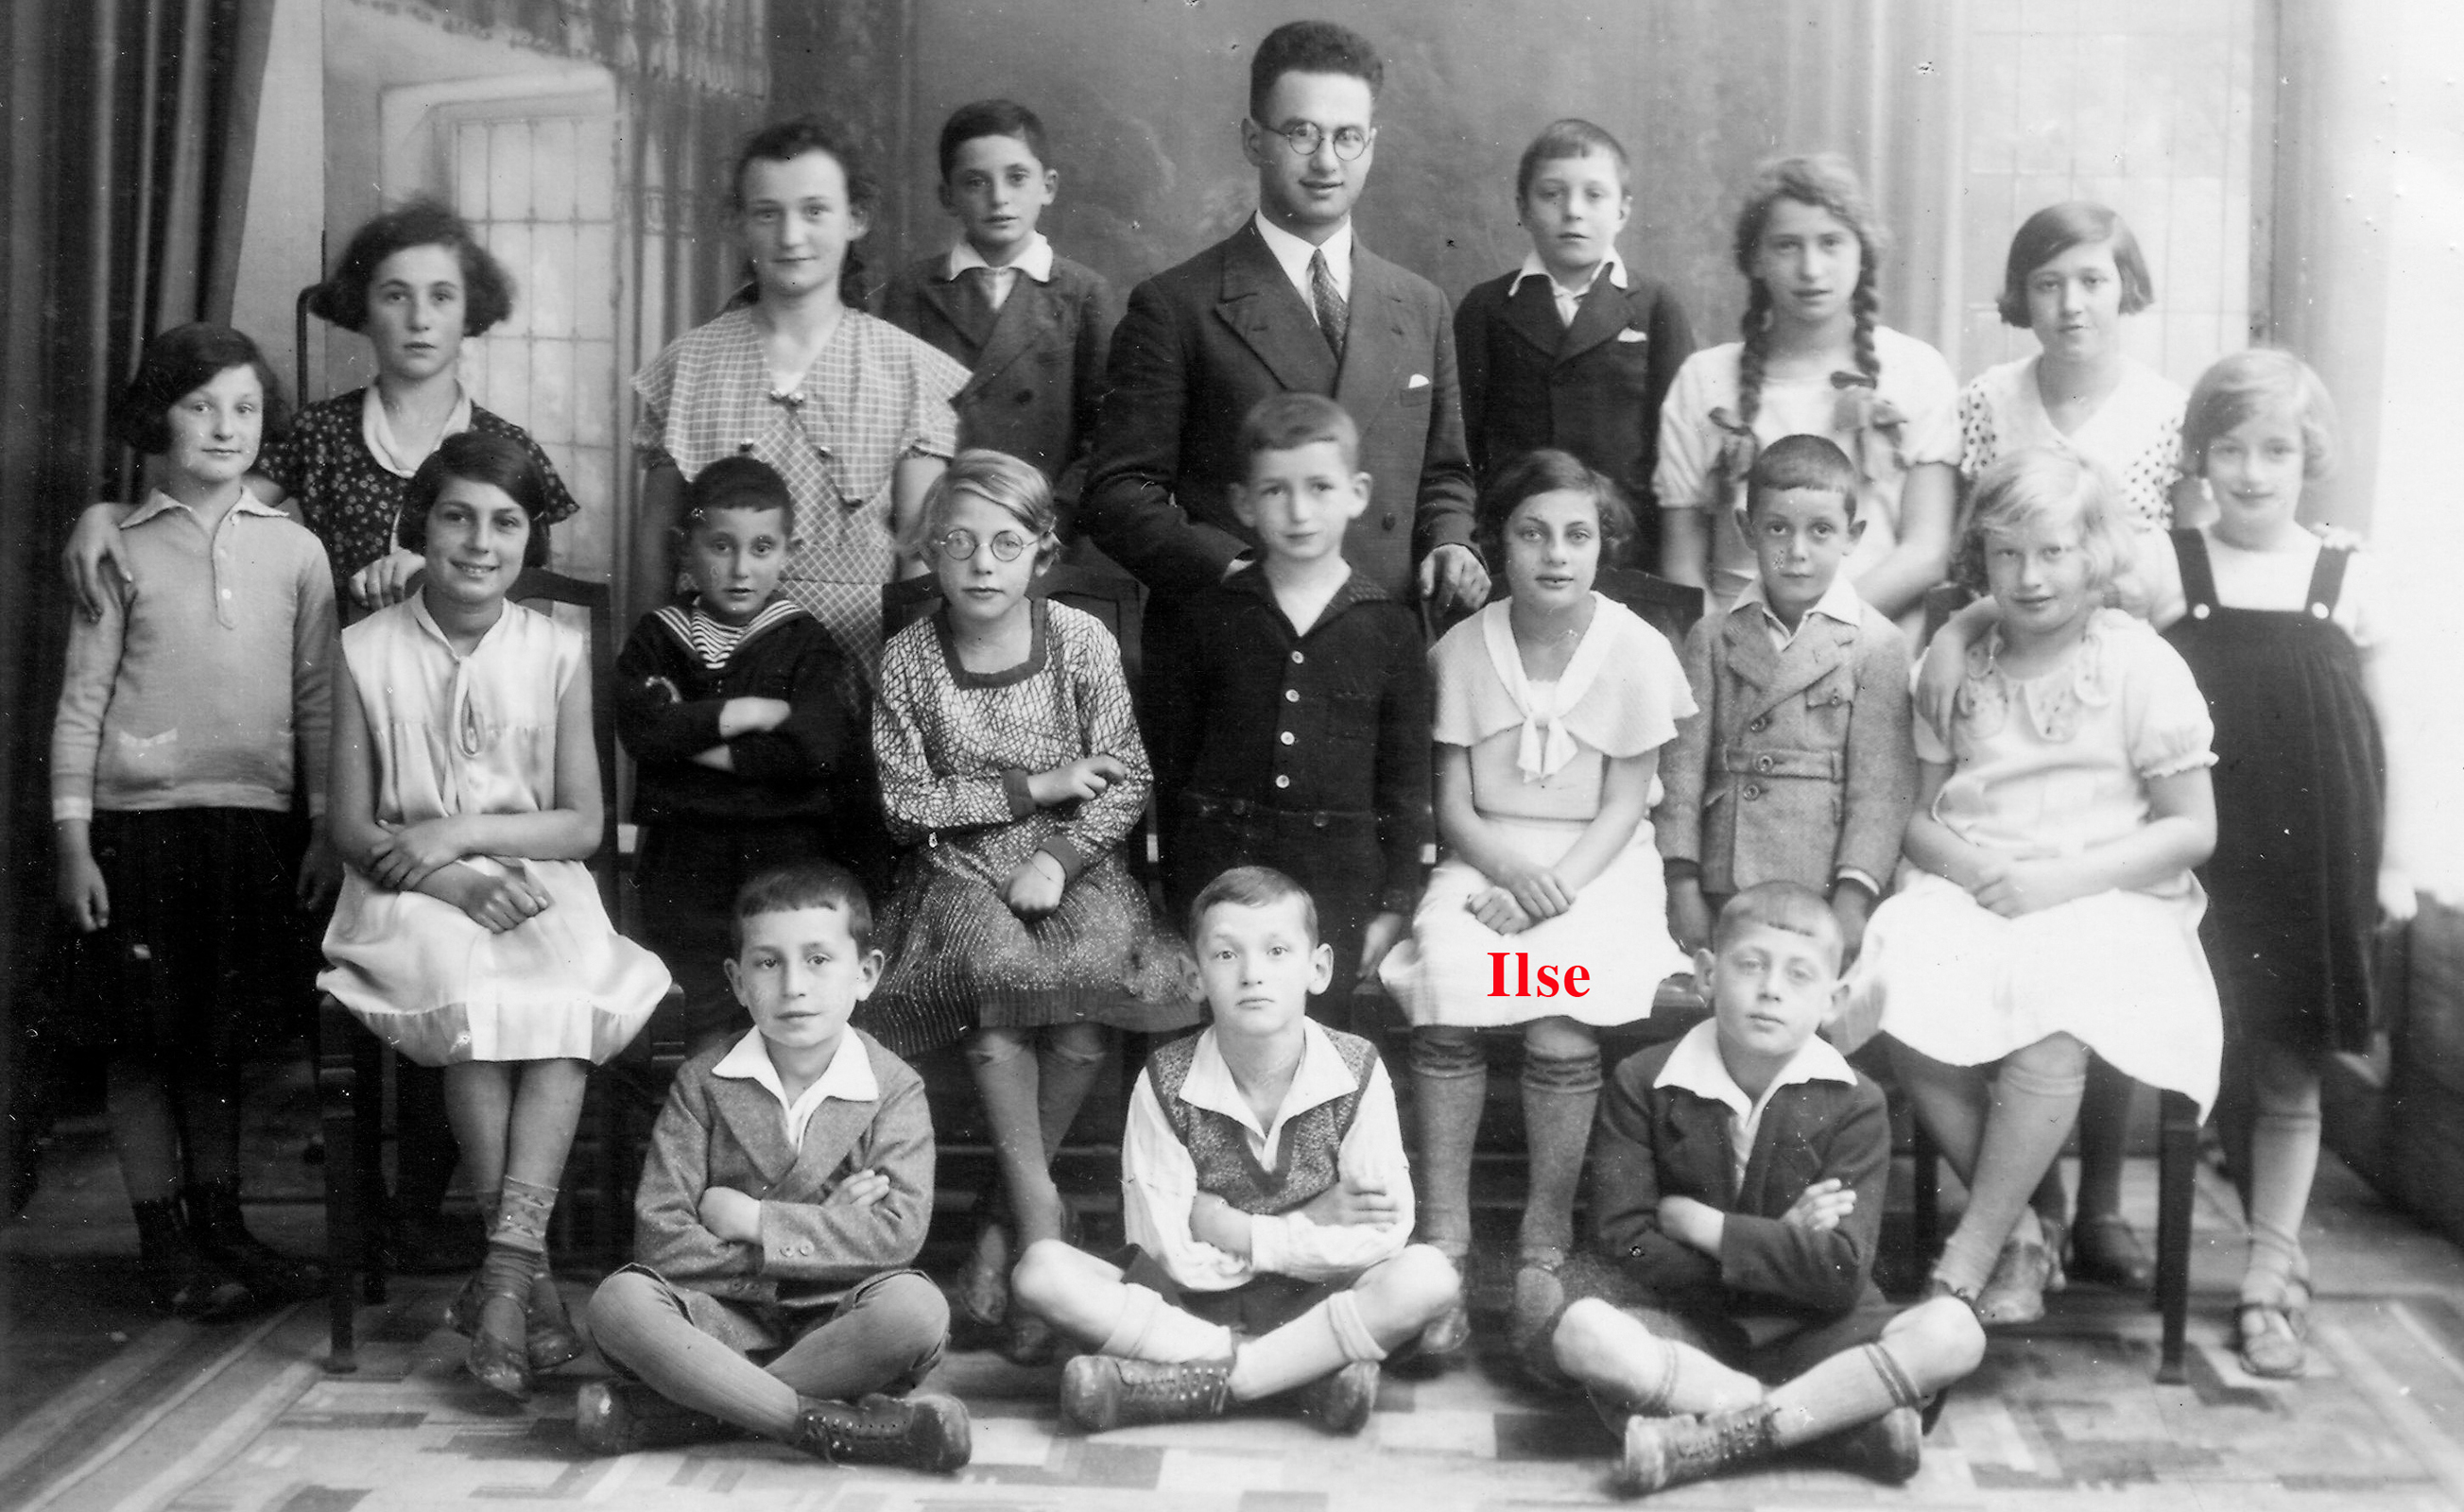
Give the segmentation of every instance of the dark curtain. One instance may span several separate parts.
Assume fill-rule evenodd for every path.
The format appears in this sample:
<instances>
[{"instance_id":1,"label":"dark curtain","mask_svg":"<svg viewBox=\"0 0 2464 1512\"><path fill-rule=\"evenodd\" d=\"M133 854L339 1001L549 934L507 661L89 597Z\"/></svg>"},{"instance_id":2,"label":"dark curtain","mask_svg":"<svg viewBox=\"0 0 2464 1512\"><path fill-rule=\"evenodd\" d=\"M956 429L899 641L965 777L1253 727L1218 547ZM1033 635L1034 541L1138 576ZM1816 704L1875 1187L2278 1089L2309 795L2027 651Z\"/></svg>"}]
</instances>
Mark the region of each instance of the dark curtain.
<instances>
[{"instance_id":1,"label":"dark curtain","mask_svg":"<svg viewBox=\"0 0 2464 1512\"><path fill-rule=\"evenodd\" d=\"M0 238L0 1086L13 1157L40 1118L44 966L55 935L46 756L68 609L54 562L66 525L87 502L127 495L138 484L134 459L107 440L106 403L146 337L172 324L229 316L272 7L263 0L80 0L80 4L0 6L7 64L0 76L0 186L6 228Z\"/></svg>"}]
</instances>

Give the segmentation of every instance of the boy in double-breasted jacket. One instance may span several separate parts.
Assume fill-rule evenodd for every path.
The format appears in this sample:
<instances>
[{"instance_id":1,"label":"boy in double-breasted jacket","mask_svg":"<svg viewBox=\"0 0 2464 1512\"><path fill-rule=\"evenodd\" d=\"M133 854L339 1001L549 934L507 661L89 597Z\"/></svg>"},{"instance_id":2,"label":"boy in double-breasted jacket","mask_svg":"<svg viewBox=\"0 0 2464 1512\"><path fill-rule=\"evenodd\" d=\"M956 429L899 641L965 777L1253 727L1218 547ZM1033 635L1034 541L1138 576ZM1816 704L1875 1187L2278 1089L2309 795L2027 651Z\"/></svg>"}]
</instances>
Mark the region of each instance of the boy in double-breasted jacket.
<instances>
[{"instance_id":1,"label":"boy in double-breasted jacket","mask_svg":"<svg viewBox=\"0 0 2464 1512\"><path fill-rule=\"evenodd\" d=\"M698 1053L680 1069L655 1126L636 1197L634 1261L604 1282L589 1306L593 1339L618 1374L577 1394L576 1435L602 1454L673 1446L739 1431L776 1439L827 1459L952 1470L968 1459L971 1431L963 1406L947 1396L906 1396L939 1361L948 1334L948 1307L936 1284L911 1266L924 1240L933 1204L935 1146L921 1081L904 1063L846 1020L878 979L883 955L870 945L871 910L860 886L840 866L811 863L770 870L747 883L736 898L737 953L725 975L756 1026L737 1041Z\"/></svg>"},{"instance_id":2,"label":"boy in double-breasted jacket","mask_svg":"<svg viewBox=\"0 0 2464 1512\"><path fill-rule=\"evenodd\" d=\"M1726 614L1706 616L1689 634L1682 657L1700 712L1682 723L1661 764L1665 799L1655 816L1655 835L1667 870L1672 934L1685 948L1702 949L1723 900L1763 881L1793 881L1828 896L1851 953L1860 941L1866 916L1894 873L1917 785L1906 642L1894 625L1859 599L1839 569L1859 535L1855 466L1826 438L1785 437L1761 453L1749 476L1746 534L1755 546L1761 574Z\"/></svg>"}]
</instances>

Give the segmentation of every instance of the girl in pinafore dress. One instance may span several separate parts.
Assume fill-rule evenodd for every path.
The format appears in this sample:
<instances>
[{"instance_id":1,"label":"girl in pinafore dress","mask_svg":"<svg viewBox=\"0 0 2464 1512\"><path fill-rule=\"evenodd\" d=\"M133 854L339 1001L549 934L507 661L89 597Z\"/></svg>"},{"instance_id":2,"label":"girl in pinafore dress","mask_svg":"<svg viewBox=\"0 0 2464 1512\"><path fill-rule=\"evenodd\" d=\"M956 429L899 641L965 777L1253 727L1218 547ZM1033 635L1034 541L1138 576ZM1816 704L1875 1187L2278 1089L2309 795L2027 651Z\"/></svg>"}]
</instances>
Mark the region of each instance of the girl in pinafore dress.
<instances>
[{"instance_id":1,"label":"girl in pinafore dress","mask_svg":"<svg viewBox=\"0 0 2464 1512\"><path fill-rule=\"evenodd\" d=\"M525 1396L534 1367L525 1314L537 1290L558 1314L546 1321L569 1335L552 1288L535 1284L547 1266L544 1238L590 1069L634 1038L670 984L657 957L614 932L583 860L599 846L603 825L586 645L578 633L505 599L522 566L544 559L545 481L524 448L507 438L473 431L448 438L416 472L405 495L398 539L427 559L421 590L347 629L337 694L332 819L334 844L348 866L319 984L414 1063L445 1066L447 1100L466 1166L494 1218L487 1259L457 1313L475 1312L469 1365L485 1385Z\"/></svg>"},{"instance_id":2,"label":"girl in pinafore dress","mask_svg":"<svg viewBox=\"0 0 2464 1512\"><path fill-rule=\"evenodd\" d=\"M2215 844L2209 712L2187 666L2145 624L2103 604L2133 549L2101 471L2069 453L2038 449L2006 455L1981 477L1960 551L1962 575L1995 594L2004 619L1971 648L1948 742L1920 720L1913 734L1924 769L1899 890L1876 909L1853 974L1850 1013L1878 1014L1901 1082L1970 1192L1969 1206L1933 1270L1933 1289L1971 1301L1992 1275L2003 1307L1989 1323L2039 1317L2052 1258L2028 1200L2075 1122L2091 1050L2135 1080L2191 1095L2204 1111L2216 1091L2221 1037L2215 988L2196 932L2205 899L2190 872Z\"/></svg>"},{"instance_id":3,"label":"girl in pinafore dress","mask_svg":"<svg viewBox=\"0 0 2464 1512\"><path fill-rule=\"evenodd\" d=\"M1660 983L1688 963L1667 933L1664 883L1648 813L1657 796L1657 754L1696 707L1677 655L1660 632L1593 588L1597 566L1631 536L1631 515L1611 481L1562 450L1530 452L1501 471L1481 502L1479 525L1487 560L1502 561L1510 594L1449 631L1430 652L1436 690L1437 822L1447 850L1413 917L1413 938L1381 963L1380 976L1410 1016L1422 1185L1421 1238L1462 1267L1471 1239L1468 1186L1473 1145L1485 1098L1486 1067L1477 1027L1523 1024L1522 1095L1529 1162L1512 1325L1522 1349L1559 1310L1558 1276L1573 1241L1573 1207L1602 1080L1596 1028L1648 1017ZM1440 1363L1459 1362L1468 1347L1468 1319L1460 1303L1423 1334L1421 1349Z\"/></svg>"},{"instance_id":4,"label":"girl in pinafore dress","mask_svg":"<svg viewBox=\"0 0 2464 1512\"><path fill-rule=\"evenodd\" d=\"M898 1055L913 1055L965 1037L966 1055L990 1124L1020 1246L1063 1236L1066 1215L1048 1165L1106 1054L1108 1027L1158 1032L1196 1023L1195 965L1171 932L1159 930L1117 849L1144 810L1152 779L1114 641L1091 615L1027 595L1031 581L1059 552L1049 486L1037 469L1000 452L970 449L936 482L902 547L933 562L942 603L886 647L872 724L886 813L894 838L920 844L882 916L891 960L857 1022ZM971 1266L958 1304L976 1326L999 1325L1008 1311L1005 1269ZM1008 1353L1032 1358L1049 1347L1042 1323L1012 1317Z\"/></svg>"},{"instance_id":5,"label":"girl in pinafore dress","mask_svg":"<svg viewBox=\"0 0 2464 1512\"><path fill-rule=\"evenodd\" d=\"M2321 1140L2321 1063L2330 1052L2365 1050L2372 1023L2370 964L2377 919L2409 919L2417 904L2396 844L2404 828L2385 823L2388 794L2403 791L2405 745L2382 740L2372 703L2385 698L2386 609L2369 559L2323 542L2296 520L2304 483L2330 464L2336 416L2319 378L2289 353L2255 349L2223 359L2202 376L2189 400L2184 452L2215 498L2213 523L2180 532L2149 558L2154 619L2194 671L2216 723L2218 842L2201 875L2212 902L2205 929L2227 1016L2227 1129L2252 1236L2236 1317L2243 1363L2255 1375L2301 1374L2311 1279L2299 1236Z\"/></svg>"},{"instance_id":6,"label":"girl in pinafore dress","mask_svg":"<svg viewBox=\"0 0 2464 1512\"><path fill-rule=\"evenodd\" d=\"M641 407L633 441L647 470L636 557L657 580L636 585L644 607L667 602L673 585L668 525L677 517L683 484L721 456L752 455L777 469L794 494L793 538L780 592L823 622L851 668L870 679L881 654L881 586L895 575L894 538L915 516L925 493L956 448L957 422L951 400L968 381L968 371L942 352L863 312L864 277L856 245L868 231L878 187L834 125L804 117L764 128L743 145L734 178L733 223L750 261L754 296L673 341L632 380Z\"/></svg>"}]
</instances>

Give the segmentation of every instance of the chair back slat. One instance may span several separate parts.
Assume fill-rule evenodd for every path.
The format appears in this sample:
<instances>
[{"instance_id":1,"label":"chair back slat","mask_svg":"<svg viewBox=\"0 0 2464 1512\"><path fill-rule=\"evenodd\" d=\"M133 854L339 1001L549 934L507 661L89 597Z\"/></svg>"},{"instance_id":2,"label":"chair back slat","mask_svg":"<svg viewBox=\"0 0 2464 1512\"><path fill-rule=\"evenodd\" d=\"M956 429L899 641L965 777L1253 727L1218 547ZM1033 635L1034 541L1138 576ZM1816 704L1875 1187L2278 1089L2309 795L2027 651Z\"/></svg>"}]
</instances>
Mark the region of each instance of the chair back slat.
<instances>
[{"instance_id":1,"label":"chair back slat","mask_svg":"<svg viewBox=\"0 0 2464 1512\"><path fill-rule=\"evenodd\" d=\"M588 863L611 919L618 917L617 879L619 870L616 786L616 743L613 691L614 665L617 653L613 628L612 594L608 584L567 576L545 568L527 568L519 575L507 598L532 607L565 605L583 611L587 624L593 744L603 791L601 845Z\"/></svg>"}]
</instances>

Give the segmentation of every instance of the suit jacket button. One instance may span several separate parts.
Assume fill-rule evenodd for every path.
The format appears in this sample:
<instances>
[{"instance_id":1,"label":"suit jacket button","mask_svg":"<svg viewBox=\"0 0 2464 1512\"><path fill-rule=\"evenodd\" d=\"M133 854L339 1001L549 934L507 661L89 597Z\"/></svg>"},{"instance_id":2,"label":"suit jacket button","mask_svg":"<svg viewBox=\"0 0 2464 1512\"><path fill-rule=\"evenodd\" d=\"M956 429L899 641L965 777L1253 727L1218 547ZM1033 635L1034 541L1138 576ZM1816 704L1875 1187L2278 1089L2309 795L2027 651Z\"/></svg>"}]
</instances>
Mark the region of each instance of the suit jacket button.
<instances>
[{"instance_id":1,"label":"suit jacket button","mask_svg":"<svg viewBox=\"0 0 2464 1512\"><path fill-rule=\"evenodd\" d=\"M1745 800L1749 801L1758 800L1762 795L1763 790L1758 784L1749 783L1743 788L1742 796Z\"/></svg>"},{"instance_id":2,"label":"suit jacket button","mask_svg":"<svg viewBox=\"0 0 2464 1512\"><path fill-rule=\"evenodd\" d=\"M1767 754L1757 758L1755 765L1757 771L1768 774L1773 770L1774 764L1773 758Z\"/></svg>"},{"instance_id":3,"label":"suit jacket button","mask_svg":"<svg viewBox=\"0 0 2464 1512\"><path fill-rule=\"evenodd\" d=\"M1397 516L1394 511L1390 510L1384 513L1382 516L1382 525L1384 529L1391 531L1396 528Z\"/></svg>"},{"instance_id":4,"label":"suit jacket button","mask_svg":"<svg viewBox=\"0 0 2464 1512\"><path fill-rule=\"evenodd\" d=\"M1759 733L1767 729L1770 722L1768 716L1760 716L1749 722L1749 729L1753 732Z\"/></svg>"}]
</instances>

